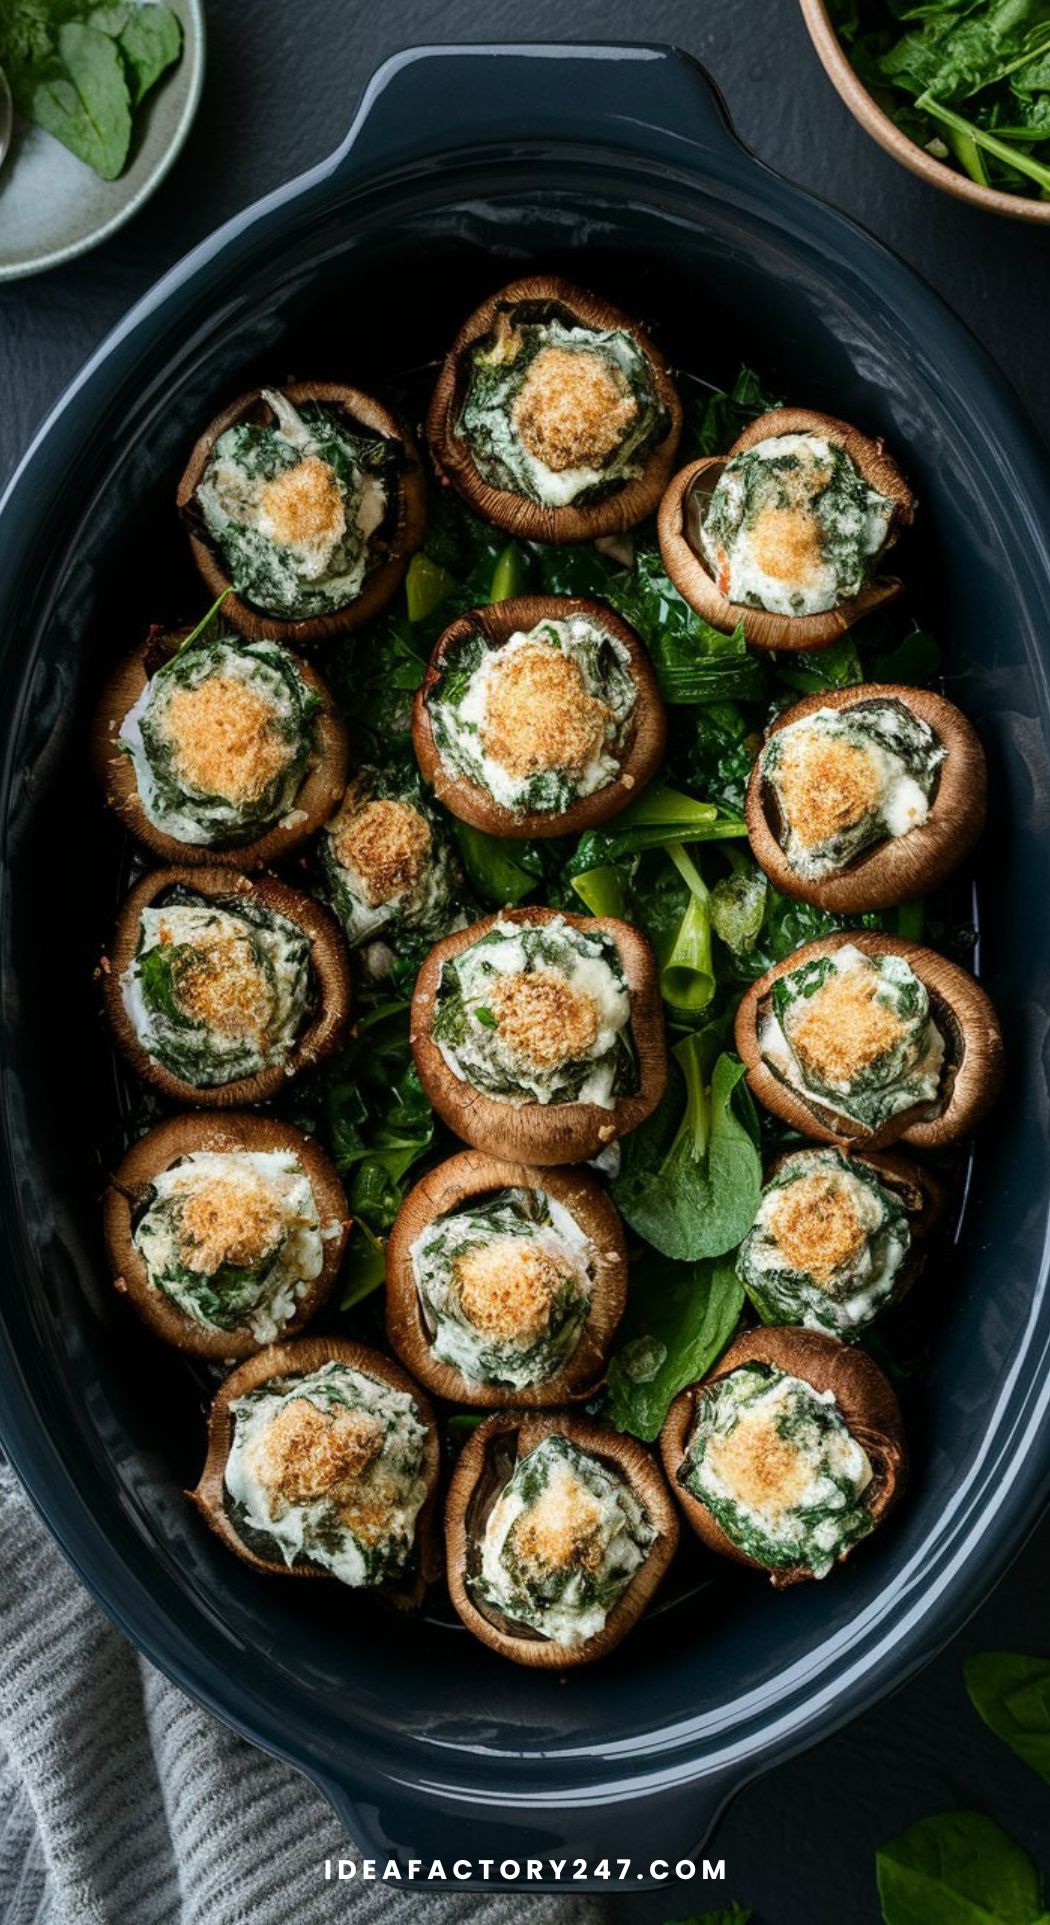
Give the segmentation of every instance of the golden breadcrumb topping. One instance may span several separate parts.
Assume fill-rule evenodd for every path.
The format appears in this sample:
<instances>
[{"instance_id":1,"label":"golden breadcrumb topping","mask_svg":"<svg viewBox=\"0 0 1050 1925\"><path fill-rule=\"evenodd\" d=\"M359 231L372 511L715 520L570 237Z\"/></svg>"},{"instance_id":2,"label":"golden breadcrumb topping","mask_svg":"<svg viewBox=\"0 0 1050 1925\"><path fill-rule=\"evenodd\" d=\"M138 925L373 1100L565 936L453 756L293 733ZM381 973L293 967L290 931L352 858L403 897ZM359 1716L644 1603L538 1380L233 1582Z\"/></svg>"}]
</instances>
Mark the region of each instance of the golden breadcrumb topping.
<instances>
[{"instance_id":1,"label":"golden breadcrumb topping","mask_svg":"<svg viewBox=\"0 0 1050 1925\"><path fill-rule=\"evenodd\" d=\"M726 1435L713 1435L706 1444L705 1462L735 1501L772 1519L798 1506L812 1475L803 1454L778 1432L774 1416L758 1412L744 1415Z\"/></svg>"},{"instance_id":2,"label":"golden breadcrumb topping","mask_svg":"<svg viewBox=\"0 0 1050 1925\"><path fill-rule=\"evenodd\" d=\"M904 1020L878 996L879 976L866 969L835 970L792 1019L791 1045L799 1061L829 1083L848 1083L892 1048L907 1033Z\"/></svg>"},{"instance_id":3,"label":"golden breadcrumb topping","mask_svg":"<svg viewBox=\"0 0 1050 1925\"><path fill-rule=\"evenodd\" d=\"M319 457L310 455L283 471L262 487L259 497L259 528L266 538L281 545L288 545L322 541L332 543L340 540L346 530L345 508L334 469Z\"/></svg>"},{"instance_id":4,"label":"golden breadcrumb topping","mask_svg":"<svg viewBox=\"0 0 1050 1925\"><path fill-rule=\"evenodd\" d=\"M792 1270L810 1275L818 1283L829 1277L839 1266L854 1257L864 1245L865 1233L854 1203L841 1178L832 1171L816 1171L791 1183L775 1196L769 1216L769 1229Z\"/></svg>"},{"instance_id":5,"label":"golden breadcrumb topping","mask_svg":"<svg viewBox=\"0 0 1050 1925\"><path fill-rule=\"evenodd\" d=\"M281 1240L284 1224L280 1203L272 1188L256 1175L247 1172L242 1178L216 1177L205 1185L188 1177L184 1185L176 1185L176 1194L182 1194L178 1225L179 1258L188 1269L200 1274L213 1275L224 1263L247 1269L259 1263Z\"/></svg>"},{"instance_id":6,"label":"golden breadcrumb topping","mask_svg":"<svg viewBox=\"0 0 1050 1925\"><path fill-rule=\"evenodd\" d=\"M785 737L775 776L778 798L788 824L800 843L809 848L818 847L864 819L881 801L882 783L876 759L863 745L814 731Z\"/></svg>"},{"instance_id":7,"label":"golden breadcrumb topping","mask_svg":"<svg viewBox=\"0 0 1050 1925\"><path fill-rule=\"evenodd\" d=\"M327 1498L338 1504L351 1502L357 1494L356 1486L381 1451L384 1433L381 1421L362 1409L324 1411L307 1398L297 1398L284 1405L269 1422L255 1446L255 1472L271 1499L290 1505L305 1505Z\"/></svg>"},{"instance_id":8,"label":"golden breadcrumb topping","mask_svg":"<svg viewBox=\"0 0 1050 1925\"><path fill-rule=\"evenodd\" d=\"M507 1535L520 1562L542 1573L564 1568L568 1564L591 1570L599 1569L603 1552L600 1531L603 1510L598 1500L565 1465L554 1468L546 1485L533 1502L515 1521Z\"/></svg>"},{"instance_id":9,"label":"golden breadcrumb topping","mask_svg":"<svg viewBox=\"0 0 1050 1925\"><path fill-rule=\"evenodd\" d=\"M453 1267L455 1289L463 1312L473 1326L487 1336L514 1341L532 1341L541 1337L548 1328L551 1306L560 1288L573 1274L568 1262L525 1238L506 1236L471 1248L457 1258Z\"/></svg>"},{"instance_id":10,"label":"golden breadcrumb topping","mask_svg":"<svg viewBox=\"0 0 1050 1925\"><path fill-rule=\"evenodd\" d=\"M329 829L338 863L360 880L362 897L370 907L396 899L416 887L425 871L430 858L432 838L430 827L422 813L407 801L385 798L359 803L350 790Z\"/></svg>"},{"instance_id":11,"label":"golden breadcrumb topping","mask_svg":"<svg viewBox=\"0 0 1050 1925\"><path fill-rule=\"evenodd\" d=\"M488 1001L497 1021L499 1036L509 1050L538 1068L549 1068L585 1056L595 1043L599 1032L599 1014L593 999L577 990L560 975L544 969L529 973L517 973L500 978L493 987Z\"/></svg>"},{"instance_id":12,"label":"golden breadcrumb topping","mask_svg":"<svg viewBox=\"0 0 1050 1925\"><path fill-rule=\"evenodd\" d=\"M619 447L638 412L638 404L622 376L607 358L596 352L552 346L543 349L535 356L514 402L513 419L522 447L555 473L580 467L600 468Z\"/></svg>"},{"instance_id":13,"label":"golden breadcrumb topping","mask_svg":"<svg viewBox=\"0 0 1050 1925\"><path fill-rule=\"evenodd\" d=\"M250 940L242 934L225 933L202 939L195 945L195 952L178 973L177 996L186 1014L219 1036L263 1039L274 1014L273 992L254 955ZM160 942L172 941L171 929L162 923L159 932Z\"/></svg>"},{"instance_id":14,"label":"golden breadcrumb topping","mask_svg":"<svg viewBox=\"0 0 1050 1925\"><path fill-rule=\"evenodd\" d=\"M294 748L282 734L277 714L271 702L236 676L212 676L194 688L175 688L164 709L163 727L170 742L177 775L184 786L237 803L256 803L286 767Z\"/></svg>"},{"instance_id":15,"label":"golden breadcrumb topping","mask_svg":"<svg viewBox=\"0 0 1050 1925\"><path fill-rule=\"evenodd\" d=\"M555 769L579 774L602 750L611 710L588 691L578 663L551 645L536 641L503 655L494 663L487 685L485 718L480 735L485 753L519 779Z\"/></svg>"},{"instance_id":16,"label":"golden breadcrumb topping","mask_svg":"<svg viewBox=\"0 0 1050 1925\"><path fill-rule=\"evenodd\" d=\"M801 584L812 578L822 565L821 529L816 517L808 508L768 505L757 512L750 528L750 545L755 562L764 573L775 580Z\"/></svg>"}]
</instances>

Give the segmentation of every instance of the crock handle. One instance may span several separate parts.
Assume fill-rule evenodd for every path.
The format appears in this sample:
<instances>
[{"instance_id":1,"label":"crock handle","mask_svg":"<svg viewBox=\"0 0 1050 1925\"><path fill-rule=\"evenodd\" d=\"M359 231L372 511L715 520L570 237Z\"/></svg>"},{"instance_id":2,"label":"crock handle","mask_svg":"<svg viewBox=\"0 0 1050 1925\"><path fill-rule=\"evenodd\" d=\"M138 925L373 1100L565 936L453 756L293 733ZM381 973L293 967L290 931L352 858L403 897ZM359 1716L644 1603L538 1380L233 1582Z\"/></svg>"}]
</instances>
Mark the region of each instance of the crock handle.
<instances>
[{"instance_id":1,"label":"crock handle","mask_svg":"<svg viewBox=\"0 0 1050 1925\"><path fill-rule=\"evenodd\" d=\"M371 80L349 134L330 162L333 173L357 173L430 162L450 150L490 145L505 151L520 141L606 146L654 161L686 162L739 147L719 92L705 70L687 54L664 45L586 45L538 44L412 48L385 61Z\"/></svg>"},{"instance_id":2,"label":"crock handle","mask_svg":"<svg viewBox=\"0 0 1050 1925\"><path fill-rule=\"evenodd\" d=\"M439 1860L448 1884L538 1890L626 1892L667 1886L670 1916L706 1909L720 1900L720 1881L711 1886L704 1872L718 1881L719 1861L704 1852L721 1812L749 1773L745 1770L736 1774L716 1773L686 1785L664 1784L641 1795L628 1781L611 1788L607 1797L584 1803L540 1787L534 1797L492 1796L491 1802L461 1798L432 1784L425 1792L383 1779L356 1793L329 1777L316 1780L347 1836L347 1856L375 1860L379 1872L393 1858L406 1878L410 1860L427 1868ZM425 1870L414 1874L425 1891ZM540 1861L542 1876L528 1868Z\"/></svg>"}]
</instances>

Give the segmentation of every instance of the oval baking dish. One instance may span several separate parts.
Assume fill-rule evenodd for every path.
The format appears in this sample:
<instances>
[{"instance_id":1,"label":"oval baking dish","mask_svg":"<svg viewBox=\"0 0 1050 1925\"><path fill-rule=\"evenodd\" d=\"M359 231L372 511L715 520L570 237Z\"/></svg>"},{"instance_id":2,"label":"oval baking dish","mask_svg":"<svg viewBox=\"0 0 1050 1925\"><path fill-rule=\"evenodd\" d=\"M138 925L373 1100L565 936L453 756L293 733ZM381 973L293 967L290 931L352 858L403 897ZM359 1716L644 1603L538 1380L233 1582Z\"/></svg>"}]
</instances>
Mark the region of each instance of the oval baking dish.
<instances>
[{"instance_id":1,"label":"oval baking dish","mask_svg":"<svg viewBox=\"0 0 1050 1925\"><path fill-rule=\"evenodd\" d=\"M64 1547L110 1613L158 1663L231 1723L314 1777L364 1850L483 1856L687 1856L746 1777L830 1730L915 1669L971 1611L1022 1539L1050 1482L1050 1310L1045 1289L1050 1157L1036 1010L1050 964L1050 929L1030 909L1050 894L1050 716L1042 652L1050 625L1050 497L1040 448L984 354L920 282L849 223L757 166L733 138L712 88L692 64L661 48L476 48L401 55L375 79L350 139L332 161L232 224L171 275L101 349L33 447L0 512L6 567L0 594L0 671L4 692L0 1205L7 1290L0 1312L3 1444ZM994 806L980 886L985 937L974 961L1004 1019L1010 1070L996 1126L979 1145L941 1338L922 1387L923 1428L908 1502L831 1583L779 1596L694 1558L607 1662L560 1678L510 1667L433 1610L410 1628L363 1601L350 1635L339 1587L264 1582L225 1551L181 1500L203 1457L201 1401L179 1366L116 1318L101 1254L96 1201L124 1149L91 965L130 877L88 770L87 725L106 665L136 642L159 552L182 553L165 517L193 435L235 394L306 365L380 393L443 351L467 311L500 284L542 268L626 303L636 293L673 366L694 364L698 305L713 378L748 354L785 395L886 436L924 505L912 552L914 578L945 584L939 626L952 637L947 694L981 724ZM361 320L347 368L347 299ZM427 302L418 300L421 257L429 262Z\"/></svg>"}]
</instances>

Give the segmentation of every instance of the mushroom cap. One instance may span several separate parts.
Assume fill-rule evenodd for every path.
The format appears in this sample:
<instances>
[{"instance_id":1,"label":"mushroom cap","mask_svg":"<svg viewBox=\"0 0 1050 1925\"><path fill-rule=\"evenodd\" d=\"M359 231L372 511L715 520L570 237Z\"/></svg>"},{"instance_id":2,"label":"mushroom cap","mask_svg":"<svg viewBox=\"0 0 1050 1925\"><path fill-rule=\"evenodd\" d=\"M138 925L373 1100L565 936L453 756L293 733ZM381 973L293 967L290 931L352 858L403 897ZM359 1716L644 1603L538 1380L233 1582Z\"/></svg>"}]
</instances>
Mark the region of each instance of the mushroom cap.
<instances>
[{"instance_id":1,"label":"mushroom cap","mask_svg":"<svg viewBox=\"0 0 1050 1925\"><path fill-rule=\"evenodd\" d=\"M334 919L310 896L268 874L250 877L233 868L172 867L149 872L129 893L120 910L108 958L103 958L102 981L105 1006L119 1048L139 1075L172 1101L199 1106L229 1108L266 1102L283 1090L293 1076L327 1058L340 1043L350 1009L350 969L343 940ZM311 939L311 966L316 981L317 1007L283 1062L222 1085L200 1088L177 1077L151 1056L139 1039L123 1002L122 981L136 954L142 913L165 891L178 885L209 898L249 899L296 923Z\"/></svg>"},{"instance_id":2,"label":"mushroom cap","mask_svg":"<svg viewBox=\"0 0 1050 1925\"><path fill-rule=\"evenodd\" d=\"M147 1267L133 1239L135 1217L153 1180L181 1158L197 1152L226 1153L284 1151L295 1155L311 1185L321 1226L339 1223L339 1234L324 1238L322 1270L301 1295L293 1317L282 1328L282 1340L294 1337L326 1302L336 1282L350 1227L348 1207L339 1178L329 1158L312 1138L274 1117L249 1113L181 1113L147 1132L127 1153L112 1178L103 1200L103 1230L115 1287L129 1298L138 1314L157 1337L188 1354L222 1360L245 1357L264 1348L247 1324L226 1331L197 1323L173 1298L149 1283Z\"/></svg>"},{"instance_id":3,"label":"mushroom cap","mask_svg":"<svg viewBox=\"0 0 1050 1925\"><path fill-rule=\"evenodd\" d=\"M584 1169L543 1169L505 1161L473 1150L457 1154L426 1174L407 1195L390 1233L386 1251L387 1333L391 1344L407 1368L436 1395L451 1402L476 1407L543 1407L593 1395L604 1373L608 1352L625 1307L628 1273L626 1240L619 1214L598 1180ZM435 1356L420 1304L411 1258L415 1240L436 1218L455 1212L494 1192L506 1189L544 1190L565 1208L596 1247L597 1257L589 1312L571 1353L555 1376L521 1388L477 1382Z\"/></svg>"},{"instance_id":4,"label":"mushroom cap","mask_svg":"<svg viewBox=\"0 0 1050 1925\"><path fill-rule=\"evenodd\" d=\"M735 1024L735 1045L745 1065L752 1094L775 1114L809 1137L846 1147L879 1148L898 1140L918 1148L934 1148L967 1134L994 1103L1002 1078L1003 1041L998 1019L989 998L972 975L930 948L899 937L848 929L803 946L777 964L748 988L739 1006ZM760 1054L758 1038L759 1011L777 979L820 957L829 955L848 944L873 958L890 955L902 957L929 992L932 1016L946 1037L945 1095L935 1104L918 1104L889 1118L875 1131L841 1115L815 1097L805 1097L776 1078Z\"/></svg>"},{"instance_id":5,"label":"mushroom cap","mask_svg":"<svg viewBox=\"0 0 1050 1925\"><path fill-rule=\"evenodd\" d=\"M678 1481L695 1426L699 1394L750 1362L768 1363L810 1384L816 1391L832 1391L849 1432L868 1455L873 1470L869 1506L877 1527L903 1490L907 1479L907 1448L899 1405L888 1379L866 1352L839 1339L798 1326L764 1326L744 1332L731 1343L714 1370L699 1383L688 1386L673 1400L661 1433L661 1450L667 1478L693 1530L712 1551L757 1570L770 1569L729 1540L705 1504ZM779 1590L813 1577L810 1568L801 1564L770 1572L772 1585Z\"/></svg>"},{"instance_id":6,"label":"mushroom cap","mask_svg":"<svg viewBox=\"0 0 1050 1925\"><path fill-rule=\"evenodd\" d=\"M625 532L653 513L668 482L681 430L683 411L664 358L632 320L613 305L559 277L540 274L515 281L490 296L465 320L441 368L426 420L427 439L438 474L452 482L480 516L516 537L550 543L577 542ZM669 416L667 432L647 455L642 472L595 503L550 506L486 482L476 466L467 441L457 433L471 350L490 334L500 311L527 305L547 306L574 325L594 330L625 331L632 336L646 360L653 387Z\"/></svg>"},{"instance_id":7,"label":"mushroom cap","mask_svg":"<svg viewBox=\"0 0 1050 1925\"><path fill-rule=\"evenodd\" d=\"M723 457L705 457L687 464L674 476L661 501L658 517L658 537L665 569L684 599L709 622L728 633L742 623L746 640L754 648L781 651L811 649L828 645L875 608L899 596L903 584L895 577L873 579L857 594L830 610L802 616L789 616L730 602L719 590L703 557L688 536L688 523L694 498L709 499L729 460L767 438L811 432L842 448L868 483L895 504L884 547L891 546L901 528L913 522L916 502L902 474L883 444L833 416L804 408L785 408L768 412L750 423Z\"/></svg>"},{"instance_id":8,"label":"mushroom cap","mask_svg":"<svg viewBox=\"0 0 1050 1925\"><path fill-rule=\"evenodd\" d=\"M652 1599L673 1557L679 1534L675 1508L657 1462L637 1440L570 1412L524 1412L502 1411L486 1419L468 1439L452 1472L446 1502L447 1575L452 1602L467 1628L485 1644L516 1663L539 1668L563 1670L606 1656L627 1635ZM604 1459L624 1477L636 1497L642 1501L658 1534L644 1562L640 1565L600 1631L580 1645L566 1645L504 1617L495 1607L475 1601L466 1584L470 1556L493 1504L512 1474L515 1462L553 1434L563 1436L583 1451Z\"/></svg>"},{"instance_id":9,"label":"mushroom cap","mask_svg":"<svg viewBox=\"0 0 1050 1925\"><path fill-rule=\"evenodd\" d=\"M745 812L751 849L760 866L781 893L837 913L856 913L892 906L939 888L970 853L983 829L986 809L986 767L983 749L973 726L954 704L941 695L903 685L870 683L807 696L779 715L765 733L767 743L778 731L822 709L846 710L875 702L896 701L928 725L948 753L939 768L927 820L900 836L886 838L829 875L814 879L800 877L788 862L776 831L776 803L761 768L761 754L754 764L748 784Z\"/></svg>"},{"instance_id":10,"label":"mushroom cap","mask_svg":"<svg viewBox=\"0 0 1050 1925\"><path fill-rule=\"evenodd\" d=\"M140 797L133 760L117 744L123 722L158 669L175 654L190 632L186 628L159 636L153 635L123 658L105 685L92 725L90 751L94 772L108 803L126 829L163 860L207 865L234 862L243 869L255 869L283 859L318 831L336 808L347 782L348 734L327 686L309 663L297 661L297 673L321 702L312 719L313 747L291 811L270 829L247 844L229 845L187 843L158 828L147 814Z\"/></svg>"},{"instance_id":11,"label":"mushroom cap","mask_svg":"<svg viewBox=\"0 0 1050 1925\"><path fill-rule=\"evenodd\" d=\"M418 1075L427 1096L446 1124L473 1147L509 1161L535 1165L582 1163L646 1120L661 1099L667 1078L666 1046L655 959L648 941L636 928L618 919L585 917L541 907L501 910L441 940L428 954L418 974L411 1009L411 1045ZM630 1026L638 1064L639 1086L635 1092L618 1097L612 1109L582 1102L513 1104L478 1091L450 1070L431 1034L433 1011L444 965L470 947L499 922L541 925L560 919L576 928L608 936L617 948L630 995Z\"/></svg>"},{"instance_id":12,"label":"mushroom cap","mask_svg":"<svg viewBox=\"0 0 1050 1925\"><path fill-rule=\"evenodd\" d=\"M397 477L396 525L386 543L390 553L366 574L360 593L346 608L304 619L286 619L258 610L236 593L226 594L222 613L242 634L252 639L266 637L281 640L294 647L306 646L355 629L381 611L392 598L403 579L410 558L422 540L426 522L426 489L420 457L411 436L388 409L368 394L341 382L286 382L278 390L296 407L315 401L345 412L355 426L400 444L405 464ZM241 395L215 416L196 442L179 483L176 502L185 519L194 561L207 586L217 597L232 587L222 556L193 513L193 499L217 439L231 426L268 409L259 387Z\"/></svg>"},{"instance_id":13,"label":"mushroom cap","mask_svg":"<svg viewBox=\"0 0 1050 1925\"><path fill-rule=\"evenodd\" d=\"M215 1534L244 1562L265 1573L294 1578L332 1578L332 1574L320 1566L306 1564L290 1567L281 1561L267 1559L250 1549L237 1534L225 1508L224 1473L234 1435L233 1403L253 1389L280 1377L311 1374L329 1363L340 1363L411 1395L426 1431L423 1470L426 1494L416 1520L417 1573L408 1583L376 1587L390 1602L408 1609L418 1604L438 1569L433 1538L434 1510L440 1471L440 1440L433 1408L421 1388L394 1361L362 1344L336 1337L309 1337L264 1348L234 1369L218 1390L209 1413L206 1459L196 1488L185 1493Z\"/></svg>"},{"instance_id":14,"label":"mushroom cap","mask_svg":"<svg viewBox=\"0 0 1050 1925\"><path fill-rule=\"evenodd\" d=\"M662 759L666 742L666 716L657 681L646 649L633 629L604 604L591 599L542 596L514 598L478 608L454 620L441 634L413 703L412 735L416 756L424 779L452 814L482 830L505 838L528 839L578 833L612 817L636 798L652 779ZM630 654L629 671L637 695L615 779L559 812L547 810L517 812L497 802L483 785L448 769L433 735L428 698L441 676L447 655L478 630L492 649L500 648L517 632L530 632L540 622L584 617L619 641Z\"/></svg>"}]
</instances>

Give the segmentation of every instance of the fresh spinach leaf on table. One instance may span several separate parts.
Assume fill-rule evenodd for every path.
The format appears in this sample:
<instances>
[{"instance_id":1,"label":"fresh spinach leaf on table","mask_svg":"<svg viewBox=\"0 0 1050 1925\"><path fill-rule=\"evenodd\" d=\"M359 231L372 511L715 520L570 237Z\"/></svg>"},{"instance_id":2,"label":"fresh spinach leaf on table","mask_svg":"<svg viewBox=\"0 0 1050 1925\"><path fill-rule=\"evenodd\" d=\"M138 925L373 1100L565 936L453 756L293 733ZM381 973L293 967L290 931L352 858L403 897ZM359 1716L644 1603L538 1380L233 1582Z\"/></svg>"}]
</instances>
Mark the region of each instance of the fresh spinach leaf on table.
<instances>
[{"instance_id":1,"label":"fresh spinach leaf on table","mask_svg":"<svg viewBox=\"0 0 1050 1925\"><path fill-rule=\"evenodd\" d=\"M1007 1743L1014 1752L1050 1783L1050 1660L1014 1653L992 1652L972 1655L965 1664L965 1682L973 1705L988 1727Z\"/></svg>"},{"instance_id":2,"label":"fresh spinach leaf on table","mask_svg":"<svg viewBox=\"0 0 1050 1925\"><path fill-rule=\"evenodd\" d=\"M687 1385L708 1374L737 1329L743 1304L743 1291L729 1257L692 1263L673 1263L649 1250L632 1261L629 1300L617 1347L609 1365L603 1417L617 1429L649 1442L657 1438L673 1398Z\"/></svg>"},{"instance_id":3,"label":"fresh spinach leaf on table","mask_svg":"<svg viewBox=\"0 0 1050 1925\"><path fill-rule=\"evenodd\" d=\"M992 1820L978 1812L956 1811L928 1817L879 1849L876 1860L878 1889L884 1925L1050 1925L1050 1913L1046 1911L1041 1874L1026 1851Z\"/></svg>"}]
</instances>

